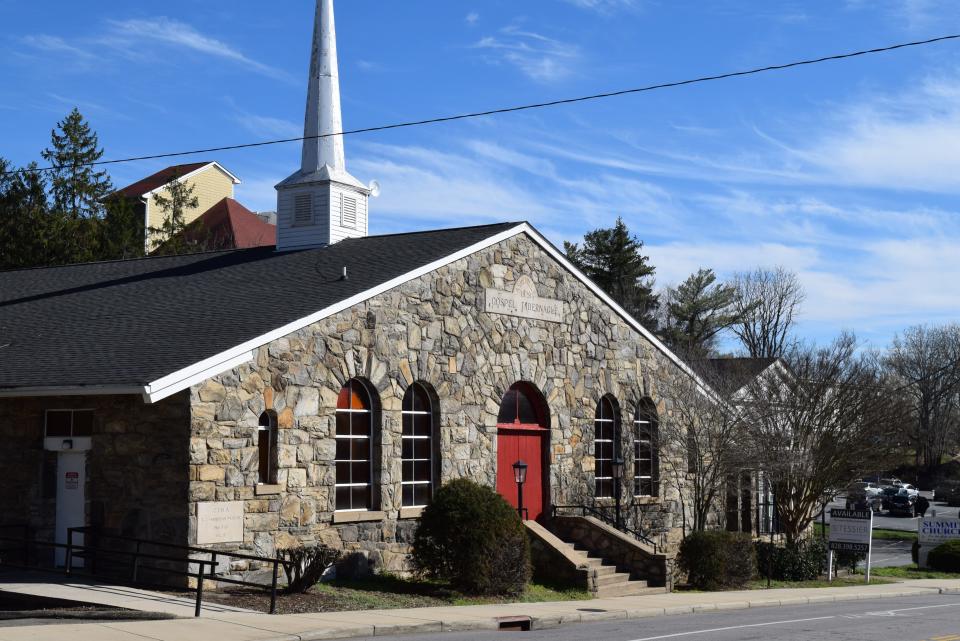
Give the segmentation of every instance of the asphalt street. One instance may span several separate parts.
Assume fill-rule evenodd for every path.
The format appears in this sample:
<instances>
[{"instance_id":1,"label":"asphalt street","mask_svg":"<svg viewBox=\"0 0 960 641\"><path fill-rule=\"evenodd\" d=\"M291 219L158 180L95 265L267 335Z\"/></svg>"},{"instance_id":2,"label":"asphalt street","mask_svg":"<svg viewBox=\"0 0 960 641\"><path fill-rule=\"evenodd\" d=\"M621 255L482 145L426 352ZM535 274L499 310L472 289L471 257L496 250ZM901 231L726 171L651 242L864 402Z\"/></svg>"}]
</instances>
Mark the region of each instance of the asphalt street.
<instances>
[{"instance_id":1,"label":"asphalt street","mask_svg":"<svg viewBox=\"0 0 960 641\"><path fill-rule=\"evenodd\" d=\"M558 628L525 632L471 632L408 636L378 636L374 641L421 639L431 641L468 641L501 640L505 637L527 640L574 641L659 641L664 640L740 641L774 639L785 641L847 641L960 641L960 595L932 595L921 597L879 600L875 603L864 601L830 604L764 608L723 612L715 612L564 626Z\"/></svg>"}]
</instances>

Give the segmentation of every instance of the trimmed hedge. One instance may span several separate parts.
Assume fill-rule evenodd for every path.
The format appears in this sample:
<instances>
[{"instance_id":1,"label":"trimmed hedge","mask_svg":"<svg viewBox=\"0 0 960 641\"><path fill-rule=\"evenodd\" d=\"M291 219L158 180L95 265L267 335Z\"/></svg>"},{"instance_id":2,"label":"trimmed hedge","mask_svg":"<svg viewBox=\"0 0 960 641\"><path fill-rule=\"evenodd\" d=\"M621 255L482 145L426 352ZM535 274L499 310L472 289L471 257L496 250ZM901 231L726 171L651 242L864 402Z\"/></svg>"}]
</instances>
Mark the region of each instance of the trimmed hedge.
<instances>
[{"instance_id":1,"label":"trimmed hedge","mask_svg":"<svg viewBox=\"0 0 960 641\"><path fill-rule=\"evenodd\" d=\"M677 560L678 565L683 572L687 574L689 584L694 588L706 590L714 590L743 587L756 575L757 567L756 554L749 536L744 534L722 531L700 531L689 534L681 544Z\"/></svg>"},{"instance_id":2,"label":"trimmed hedge","mask_svg":"<svg viewBox=\"0 0 960 641\"><path fill-rule=\"evenodd\" d=\"M960 540L953 540L942 544L931 550L927 558L927 563L930 568L938 571L960 573Z\"/></svg>"},{"instance_id":3,"label":"trimmed hedge","mask_svg":"<svg viewBox=\"0 0 960 641\"><path fill-rule=\"evenodd\" d=\"M413 564L422 574L448 582L455 588L468 593L484 595L517 595L523 591L531 577L530 549L525 529L515 509L493 490L467 479L457 479L437 489L430 505L423 510L414 538L412 552Z\"/></svg>"},{"instance_id":4,"label":"trimmed hedge","mask_svg":"<svg viewBox=\"0 0 960 641\"><path fill-rule=\"evenodd\" d=\"M772 578L777 580L796 581L814 580L826 571L827 548L822 539L816 537L803 540L791 546L782 547L768 542L759 541L755 543L759 573L763 576L767 575L768 563L772 563ZM843 561L838 558L838 562Z\"/></svg>"}]
</instances>

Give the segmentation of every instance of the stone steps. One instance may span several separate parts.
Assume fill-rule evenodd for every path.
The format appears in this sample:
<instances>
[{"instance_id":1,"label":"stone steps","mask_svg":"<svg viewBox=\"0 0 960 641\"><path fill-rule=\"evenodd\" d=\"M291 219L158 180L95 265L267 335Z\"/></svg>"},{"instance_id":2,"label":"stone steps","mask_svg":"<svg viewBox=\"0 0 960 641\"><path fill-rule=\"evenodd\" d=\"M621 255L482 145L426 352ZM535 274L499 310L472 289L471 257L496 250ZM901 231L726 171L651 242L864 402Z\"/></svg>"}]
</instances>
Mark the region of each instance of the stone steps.
<instances>
[{"instance_id":1,"label":"stone steps","mask_svg":"<svg viewBox=\"0 0 960 641\"><path fill-rule=\"evenodd\" d=\"M667 591L663 588L650 588L646 580L636 580L631 578L629 572L622 572L610 561L574 542L564 541L565 545L588 566L595 572L598 590L596 596L600 598L662 593Z\"/></svg>"}]
</instances>

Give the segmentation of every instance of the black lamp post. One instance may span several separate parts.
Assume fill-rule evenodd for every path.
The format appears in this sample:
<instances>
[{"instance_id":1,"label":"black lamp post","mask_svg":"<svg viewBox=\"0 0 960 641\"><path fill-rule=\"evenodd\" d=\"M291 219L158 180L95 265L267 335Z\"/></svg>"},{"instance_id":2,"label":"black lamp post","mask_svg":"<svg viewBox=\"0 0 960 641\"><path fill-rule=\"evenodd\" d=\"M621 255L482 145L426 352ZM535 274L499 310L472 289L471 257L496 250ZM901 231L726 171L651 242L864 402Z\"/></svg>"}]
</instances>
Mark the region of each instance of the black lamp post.
<instances>
[{"instance_id":1,"label":"black lamp post","mask_svg":"<svg viewBox=\"0 0 960 641\"><path fill-rule=\"evenodd\" d=\"M528 465L522 460L517 460L512 466L514 473L514 478L517 485L518 497L518 513L522 521L523 519L523 484L525 483Z\"/></svg>"},{"instance_id":2,"label":"black lamp post","mask_svg":"<svg viewBox=\"0 0 960 641\"><path fill-rule=\"evenodd\" d=\"M616 528L619 529L622 527L621 518L621 499L622 481L624 470L624 460L618 456L612 462L612 473L614 484L615 508L615 518Z\"/></svg>"}]
</instances>

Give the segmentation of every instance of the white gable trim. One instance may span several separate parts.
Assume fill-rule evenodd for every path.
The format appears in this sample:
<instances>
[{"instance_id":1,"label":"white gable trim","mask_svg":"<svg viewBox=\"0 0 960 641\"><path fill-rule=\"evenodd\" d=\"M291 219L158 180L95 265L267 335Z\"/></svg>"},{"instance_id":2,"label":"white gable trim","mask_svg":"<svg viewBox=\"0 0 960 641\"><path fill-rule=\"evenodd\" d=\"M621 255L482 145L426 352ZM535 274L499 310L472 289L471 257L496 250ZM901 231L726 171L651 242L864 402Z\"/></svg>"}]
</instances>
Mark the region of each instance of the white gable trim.
<instances>
[{"instance_id":1,"label":"white gable trim","mask_svg":"<svg viewBox=\"0 0 960 641\"><path fill-rule=\"evenodd\" d=\"M705 390L712 390L694 371L579 270L551 243L530 225L523 223L452 254L304 317L164 377L145 386L143 391L145 400L151 403L161 400L208 378L229 370L253 358L253 350L399 286L520 234L526 234L610 307L630 325Z\"/></svg>"},{"instance_id":2,"label":"white gable trim","mask_svg":"<svg viewBox=\"0 0 960 641\"><path fill-rule=\"evenodd\" d=\"M234 185L239 185L242 181L236 176L227 170L217 162L212 162L177 178L177 182L181 182L198 174L203 172L212 167L218 169L230 178ZM165 189L169 182L142 195L143 198L147 198Z\"/></svg>"}]
</instances>

